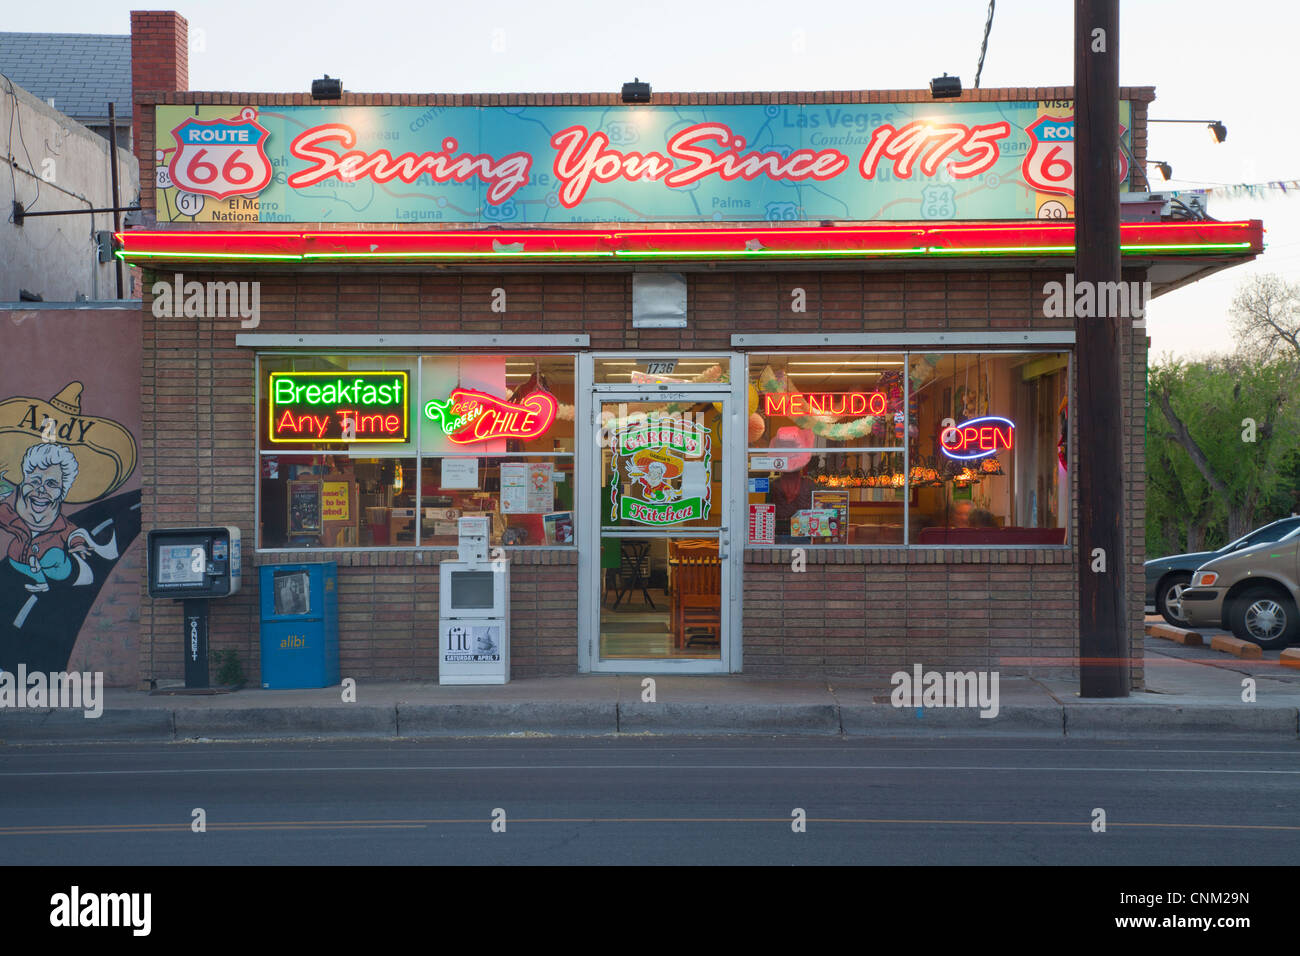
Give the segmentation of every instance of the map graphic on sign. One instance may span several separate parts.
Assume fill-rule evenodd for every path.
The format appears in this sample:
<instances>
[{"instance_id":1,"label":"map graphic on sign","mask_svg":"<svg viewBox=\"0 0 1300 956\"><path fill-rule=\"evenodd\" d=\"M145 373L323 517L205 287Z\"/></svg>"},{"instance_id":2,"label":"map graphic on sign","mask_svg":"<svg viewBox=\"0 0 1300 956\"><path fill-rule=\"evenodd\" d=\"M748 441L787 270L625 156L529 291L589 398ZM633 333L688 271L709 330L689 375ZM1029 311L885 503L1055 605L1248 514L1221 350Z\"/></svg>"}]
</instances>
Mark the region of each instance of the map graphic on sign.
<instances>
[{"instance_id":1,"label":"map graphic on sign","mask_svg":"<svg viewBox=\"0 0 1300 956\"><path fill-rule=\"evenodd\" d=\"M625 520L653 526L660 526L707 518L711 501L711 433L708 428L680 417L662 417L620 428L615 433L614 459L611 464L610 499L612 521ZM681 477L689 473L695 473L700 480L683 482ZM623 482L630 482L630 492L622 493Z\"/></svg>"},{"instance_id":2,"label":"map graphic on sign","mask_svg":"<svg viewBox=\"0 0 1300 956\"><path fill-rule=\"evenodd\" d=\"M155 209L158 222L420 223L435 228L454 222L508 227L596 222L879 221L1065 218L1073 213L1074 142L1072 100L928 102L641 105L369 106L250 104L155 106ZM1121 190L1132 150L1132 102L1119 103Z\"/></svg>"}]
</instances>

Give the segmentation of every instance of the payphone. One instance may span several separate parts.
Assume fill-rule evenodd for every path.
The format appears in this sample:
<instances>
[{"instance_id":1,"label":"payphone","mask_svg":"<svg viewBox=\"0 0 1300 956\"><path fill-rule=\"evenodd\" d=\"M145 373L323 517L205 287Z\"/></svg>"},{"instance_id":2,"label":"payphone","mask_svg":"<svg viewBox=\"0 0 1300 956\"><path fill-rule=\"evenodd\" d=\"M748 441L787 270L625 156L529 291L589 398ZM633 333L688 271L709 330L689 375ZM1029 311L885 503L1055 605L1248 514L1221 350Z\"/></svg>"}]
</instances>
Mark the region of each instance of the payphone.
<instances>
[{"instance_id":1,"label":"payphone","mask_svg":"<svg viewBox=\"0 0 1300 956\"><path fill-rule=\"evenodd\" d=\"M504 557L489 561L488 543L490 526L488 517L472 516L458 519L458 559L439 564L440 603L439 608L439 684L504 684L510 680L509 625L510 565Z\"/></svg>"},{"instance_id":2,"label":"payphone","mask_svg":"<svg viewBox=\"0 0 1300 956\"><path fill-rule=\"evenodd\" d=\"M231 596L239 591L241 580L241 556L240 531L235 526L159 529L149 531L147 538L147 572L149 595L153 598L169 598L183 602L184 619L183 642L185 665L185 685L187 689L202 689L210 687L208 652L208 603L210 599Z\"/></svg>"}]
</instances>

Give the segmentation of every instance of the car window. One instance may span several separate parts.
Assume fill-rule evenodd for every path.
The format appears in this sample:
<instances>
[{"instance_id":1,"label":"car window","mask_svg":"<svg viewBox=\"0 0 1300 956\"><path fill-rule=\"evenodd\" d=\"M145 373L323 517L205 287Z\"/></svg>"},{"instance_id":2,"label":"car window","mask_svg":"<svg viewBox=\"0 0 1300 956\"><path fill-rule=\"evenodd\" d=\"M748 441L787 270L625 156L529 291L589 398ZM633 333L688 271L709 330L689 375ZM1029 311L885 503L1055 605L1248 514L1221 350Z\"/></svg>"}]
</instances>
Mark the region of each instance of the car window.
<instances>
[{"instance_id":1,"label":"car window","mask_svg":"<svg viewBox=\"0 0 1300 956\"><path fill-rule=\"evenodd\" d=\"M1246 535L1229 545L1227 550L1237 550L1257 544L1278 541L1300 530L1300 518L1280 520L1269 524Z\"/></svg>"}]
</instances>

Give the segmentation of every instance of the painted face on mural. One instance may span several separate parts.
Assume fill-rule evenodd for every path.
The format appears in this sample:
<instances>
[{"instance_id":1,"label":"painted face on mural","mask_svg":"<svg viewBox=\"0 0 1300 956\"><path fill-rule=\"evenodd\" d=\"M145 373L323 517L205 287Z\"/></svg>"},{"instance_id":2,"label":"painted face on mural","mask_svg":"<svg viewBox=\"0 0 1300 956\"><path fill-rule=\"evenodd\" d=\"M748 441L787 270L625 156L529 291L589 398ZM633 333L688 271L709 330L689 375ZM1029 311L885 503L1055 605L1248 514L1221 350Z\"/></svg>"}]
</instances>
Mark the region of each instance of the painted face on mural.
<instances>
[{"instance_id":1,"label":"painted face on mural","mask_svg":"<svg viewBox=\"0 0 1300 956\"><path fill-rule=\"evenodd\" d=\"M64 478L62 468L57 462L25 474L19 490L16 511L34 531L45 530L57 520L65 494L63 487Z\"/></svg>"}]
</instances>

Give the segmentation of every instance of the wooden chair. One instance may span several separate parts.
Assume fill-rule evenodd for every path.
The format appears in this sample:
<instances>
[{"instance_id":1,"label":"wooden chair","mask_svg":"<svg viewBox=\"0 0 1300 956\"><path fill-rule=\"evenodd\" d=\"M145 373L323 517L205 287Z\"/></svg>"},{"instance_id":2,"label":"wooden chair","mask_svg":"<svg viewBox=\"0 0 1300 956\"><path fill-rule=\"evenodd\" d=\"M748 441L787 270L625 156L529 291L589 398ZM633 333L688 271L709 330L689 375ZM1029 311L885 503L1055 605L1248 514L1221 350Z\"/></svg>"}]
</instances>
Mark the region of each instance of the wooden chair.
<instances>
[{"instance_id":1,"label":"wooden chair","mask_svg":"<svg viewBox=\"0 0 1300 956\"><path fill-rule=\"evenodd\" d=\"M706 539L669 539L669 566L672 577L673 627L675 644L678 648L689 647L694 644L720 644L721 601L720 584L721 572L717 541Z\"/></svg>"}]
</instances>

